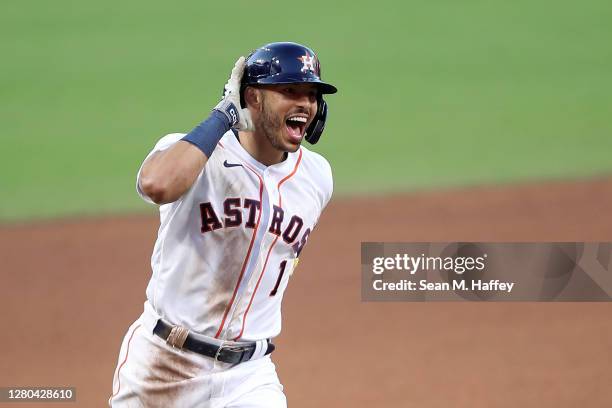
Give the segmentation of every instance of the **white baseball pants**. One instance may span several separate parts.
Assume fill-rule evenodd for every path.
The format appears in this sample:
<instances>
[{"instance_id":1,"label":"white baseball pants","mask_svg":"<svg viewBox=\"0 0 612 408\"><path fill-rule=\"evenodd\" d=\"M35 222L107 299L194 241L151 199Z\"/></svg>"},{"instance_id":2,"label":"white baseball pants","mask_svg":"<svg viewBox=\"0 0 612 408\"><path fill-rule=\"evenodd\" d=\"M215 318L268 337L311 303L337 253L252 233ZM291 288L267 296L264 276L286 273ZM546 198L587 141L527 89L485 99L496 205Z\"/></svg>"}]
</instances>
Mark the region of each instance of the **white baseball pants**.
<instances>
[{"instance_id":1,"label":"white baseball pants","mask_svg":"<svg viewBox=\"0 0 612 408\"><path fill-rule=\"evenodd\" d=\"M113 380L113 393L109 400L109 406L115 408L140 408L169 407L186 408L193 407L222 408L256 408L260 407L273 408L285 408L287 403L273 363L269 355L261 358L233 365L191 352L174 348L153 333L153 329L159 317L149 304L145 301L145 311L129 328L122 343Z\"/></svg>"}]
</instances>

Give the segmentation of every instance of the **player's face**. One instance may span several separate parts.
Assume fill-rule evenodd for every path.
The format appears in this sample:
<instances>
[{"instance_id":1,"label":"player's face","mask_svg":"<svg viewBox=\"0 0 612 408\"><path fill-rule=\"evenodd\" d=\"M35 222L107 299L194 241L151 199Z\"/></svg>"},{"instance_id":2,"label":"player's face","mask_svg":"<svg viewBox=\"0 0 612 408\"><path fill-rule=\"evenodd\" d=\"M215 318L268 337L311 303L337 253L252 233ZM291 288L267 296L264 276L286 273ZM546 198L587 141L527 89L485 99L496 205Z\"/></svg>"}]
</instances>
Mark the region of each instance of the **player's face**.
<instances>
[{"instance_id":1,"label":"player's face","mask_svg":"<svg viewBox=\"0 0 612 408\"><path fill-rule=\"evenodd\" d=\"M278 150L293 152L298 149L308 126L312 121L317 110L317 97L318 91L315 84L289 84L287 85L272 85L262 88L262 106L258 120L255 124L256 128L262 132L274 148Z\"/></svg>"}]
</instances>

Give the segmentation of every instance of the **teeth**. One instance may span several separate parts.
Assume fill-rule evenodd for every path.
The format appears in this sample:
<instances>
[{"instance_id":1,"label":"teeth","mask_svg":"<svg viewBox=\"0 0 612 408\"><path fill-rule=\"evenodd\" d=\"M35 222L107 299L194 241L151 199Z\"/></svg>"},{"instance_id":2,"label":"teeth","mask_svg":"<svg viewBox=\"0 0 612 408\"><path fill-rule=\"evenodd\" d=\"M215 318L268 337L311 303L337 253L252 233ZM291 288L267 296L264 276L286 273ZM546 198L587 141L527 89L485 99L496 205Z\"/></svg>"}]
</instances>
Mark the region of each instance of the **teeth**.
<instances>
[{"instance_id":1,"label":"teeth","mask_svg":"<svg viewBox=\"0 0 612 408\"><path fill-rule=\"evenodd\" d=\"M296 116L297 117L292 117L288 118L288 120L293 121L304 123L308 122L306 121L308 120L304 117Z\"/></svg>"}]
</instances>

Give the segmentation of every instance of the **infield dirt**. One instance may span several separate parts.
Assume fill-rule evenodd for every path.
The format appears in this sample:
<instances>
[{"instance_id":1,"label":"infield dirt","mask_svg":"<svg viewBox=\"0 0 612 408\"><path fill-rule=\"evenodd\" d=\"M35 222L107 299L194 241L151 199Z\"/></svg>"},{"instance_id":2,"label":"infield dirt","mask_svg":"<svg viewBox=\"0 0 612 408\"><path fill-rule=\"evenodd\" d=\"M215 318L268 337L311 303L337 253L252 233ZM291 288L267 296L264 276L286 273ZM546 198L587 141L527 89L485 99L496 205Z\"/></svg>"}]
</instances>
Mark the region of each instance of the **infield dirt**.
<instances>
[{"instance_id":1,"label":"infield dirt","mask_svg":"<svg viewBox=\"0 0 612 408\"><path fill-rule=\"evenodd\" d=\"M285 295L282 333L273 357L291 407L584 407L603 407L612 405L612 303L364 303L360 296L360 241L612 241L612 178L585 182L562 182L410 194L373 198L348 198L333 200L310 239ZM77 402L68 404L39 404L35 406L99 407L106 406L120 343L128 325L141 313L145 287L150 275L149 259L158 226L157 216L140 216L50 222L0 227L1 278L0 301L4 331L0 339L2 358L0 386L76 386Z\"/></svg>"}]
</instances>

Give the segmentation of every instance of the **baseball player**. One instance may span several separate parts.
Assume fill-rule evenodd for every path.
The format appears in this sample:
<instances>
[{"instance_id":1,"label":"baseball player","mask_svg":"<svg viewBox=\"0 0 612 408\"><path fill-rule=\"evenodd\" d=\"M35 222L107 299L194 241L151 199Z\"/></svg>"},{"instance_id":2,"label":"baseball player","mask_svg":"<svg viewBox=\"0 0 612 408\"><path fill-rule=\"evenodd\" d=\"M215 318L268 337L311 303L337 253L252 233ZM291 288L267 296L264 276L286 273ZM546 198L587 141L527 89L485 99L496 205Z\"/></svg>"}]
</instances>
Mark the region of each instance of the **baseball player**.
<instances>
[{"instance_id":1,"label":"baseball player","mask_svg":"<svg viewBox=\"0 0 612 408\"><path fill-rule=\"evenodd\" d=\"M332 194L332 176L330 166L324 158L302 146L303 139L315 144L323 132L328 108L322 96L337 92L335 87L321 80L319 60L312 50L300 44L284 42L265 45L248 56L239 58L225 87L224 97L208 117L188 134L174 133L161 138L142 164L137 177L137 191L144 200L160 205L160 227L151 260L152 276L147 288L143 314L129 328L121 345L109 406L119 407L285 407L287 402L270 356L274 349L272 340L281 331L281 301L290 276L309 237Z\"/></svg>"}]
</instances>

